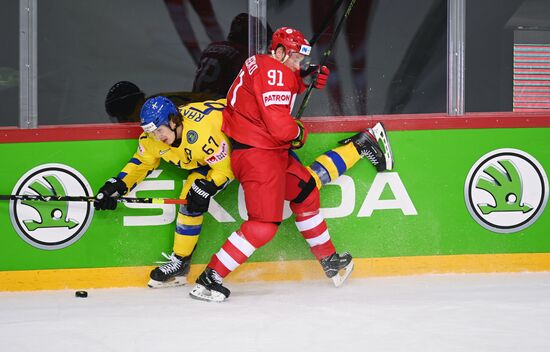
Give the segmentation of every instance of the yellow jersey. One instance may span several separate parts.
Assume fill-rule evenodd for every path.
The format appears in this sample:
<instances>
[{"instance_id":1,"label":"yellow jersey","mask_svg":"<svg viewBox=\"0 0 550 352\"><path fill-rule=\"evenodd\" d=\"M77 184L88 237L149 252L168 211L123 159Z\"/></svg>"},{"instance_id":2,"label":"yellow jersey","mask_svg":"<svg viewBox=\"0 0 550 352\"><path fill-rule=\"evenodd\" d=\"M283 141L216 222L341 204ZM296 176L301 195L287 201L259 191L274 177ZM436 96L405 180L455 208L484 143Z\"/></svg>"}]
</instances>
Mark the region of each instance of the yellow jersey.
<instances>
[{"instance_id":1,"label":"yellow jersey","mask_svg":"<svg viewBox=\"0 0 550 352\"><path fill-rule=\"evenodd\" d=\"M142 133L139 138L138 149L129 162L122 170L118 177L123 180L130 190L146 177L148 173L158 167L162 159L182 169L191 170L201 167L208 169L207 180L214 182L217 186L221 186L234 178L230 163L230 144L227 136L221 131L223 119L222 112L226 105L226 99L192 103L178 108L182 116L182 128L181 144L177 147L173 147L156 139L152 133Z\"/></svg>"}]
</instances>

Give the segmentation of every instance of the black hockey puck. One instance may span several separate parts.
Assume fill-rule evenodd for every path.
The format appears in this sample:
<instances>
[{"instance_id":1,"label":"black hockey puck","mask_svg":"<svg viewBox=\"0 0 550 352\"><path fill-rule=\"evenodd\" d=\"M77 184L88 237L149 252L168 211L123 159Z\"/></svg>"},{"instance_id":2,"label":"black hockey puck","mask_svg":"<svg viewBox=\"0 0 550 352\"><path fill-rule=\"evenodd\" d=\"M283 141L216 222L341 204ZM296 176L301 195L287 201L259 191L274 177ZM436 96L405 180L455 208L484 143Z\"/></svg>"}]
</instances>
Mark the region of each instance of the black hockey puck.
<instances>
[{"instance_id":1,"label":"black hockey puck","mask_svg":"<svg viewBox=\"0 0 550 352\"><path fill-rule=\"evenodd\" d=\"M75 292L75 297L84 298L88 297L88 295L87 291L80 290Z\"/></svg>"}]
</instances>

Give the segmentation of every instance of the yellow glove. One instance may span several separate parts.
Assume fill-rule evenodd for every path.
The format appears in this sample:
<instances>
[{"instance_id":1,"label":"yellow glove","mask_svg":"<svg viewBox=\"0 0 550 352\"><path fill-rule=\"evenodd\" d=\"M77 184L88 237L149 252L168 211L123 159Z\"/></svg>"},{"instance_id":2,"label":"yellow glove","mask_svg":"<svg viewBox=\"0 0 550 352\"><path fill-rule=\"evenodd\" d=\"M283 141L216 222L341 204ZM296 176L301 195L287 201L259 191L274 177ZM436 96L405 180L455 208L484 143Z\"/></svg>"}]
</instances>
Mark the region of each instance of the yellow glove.
<instances>
[{"instance_id":1,"label":"yellow glove","mask_svg":"<svg viewBox=\"0 0 550 352\"><path fill-rule=\"evenodd\" d=\"M307 139L307 131L301 120L295 120L296 123L299 129L299 133L297 137L293 140L291 142L291 149L298 149L302 147L305 143Z\"/></svg>"}]
</instances>

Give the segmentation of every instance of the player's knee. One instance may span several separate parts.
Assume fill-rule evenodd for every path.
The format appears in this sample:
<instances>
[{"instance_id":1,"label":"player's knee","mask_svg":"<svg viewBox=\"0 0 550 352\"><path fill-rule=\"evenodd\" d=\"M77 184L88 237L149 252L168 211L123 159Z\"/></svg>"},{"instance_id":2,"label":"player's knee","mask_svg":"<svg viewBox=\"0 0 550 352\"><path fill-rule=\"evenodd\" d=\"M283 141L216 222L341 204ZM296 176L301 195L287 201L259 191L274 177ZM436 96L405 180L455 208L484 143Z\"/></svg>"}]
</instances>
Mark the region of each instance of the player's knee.
<instances>
[{"instance_id":1,"label":"player's knee","mask_svg":"<svg viewBox=\"0 0 550 352\"><path fill-rule=\"evenodd\" d=\"M191 217L198 217L203 215L205 213L203 212L193 212L189 211L186 204L182 204L179 208L179 214L180 214Z\"/></svg>"},{"instance_id":2,"label":"player's knee","mask_svg":"<svg viewBox=\"0 0 550 352\"><path fill-rule=\"evenodd\" d=\"M241 226L240 230L243 235L249 243L256 248L260 248L267 243L274 237L276 233L278 228L278 224L271 222L249 221L245 221Z\"/></svg>"},{"instance_id":3,"label":"player's knee","mask_svg":"<svg viewBox=\"0 0 550 352\"><path fill-rule=\"evenodd\" d=\"M196 216L190 216L179 213L177 217L176 226L176 234L181 235L186 235L190 236L197 235L201 232L203 220L204 217L202 215Z\"/></svg>"}]
</instances>

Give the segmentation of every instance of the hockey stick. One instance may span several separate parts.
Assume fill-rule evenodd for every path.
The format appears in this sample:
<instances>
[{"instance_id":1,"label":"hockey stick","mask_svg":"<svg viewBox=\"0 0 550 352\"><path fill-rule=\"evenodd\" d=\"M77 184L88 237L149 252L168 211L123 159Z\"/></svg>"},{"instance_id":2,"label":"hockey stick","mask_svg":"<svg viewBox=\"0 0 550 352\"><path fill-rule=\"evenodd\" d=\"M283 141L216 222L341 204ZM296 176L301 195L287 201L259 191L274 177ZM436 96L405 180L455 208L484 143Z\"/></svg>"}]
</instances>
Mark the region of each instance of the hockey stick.
<instances>
[{"instance_id":1,"label":"hockey stick","mask_svg":"<svg viewBox=\"0 0 550 352\"><path fill-rule=\"evenodd\" d=\"M338 10L344 1L345 0L339 0L332 8L328 14L323 21L323 22L320 27L321 29L315 33L311 40L308 42L310 42L310 46L314 46L314 45L320 37L326 30L328 27L330 22L336 14Z\"/></svg>"},{"instance_id":2,"label":"hockey stick","mask_svg":"<svg viewBox=\"0 0 550 352\"><path fill-rule=\"evenodd\" d=\"M31 195L0 195L0 200L40 201L44 202L57 201L93 202L97 199L95 197L87 196L53 196ZM115 198L117 202L124 203L139 203L164 204L188 204L186 199L153 198L139 198L121 197L119 198Z\"/></svg>"},{"instance_id":3,"label":"hockey stick","mask_svg":"<svg viewBox=\"0 0 550 352\"><path fill-rule=\"evenodd\" d=\"M330 42L327 48L323 53L319 67L320 68L324 66L330 55L335 42L342 28L344 22L347 18L353 7L356 1L357 0L350 0L350 1L343 15L340 19L335 29ZM317 76L315 76L308 87L305 94L299 109L296 115L295 119L301 119L302 116L309 102L310 97L312 93L313 88L317 80Z\"/></svg>"}]
</instances>

